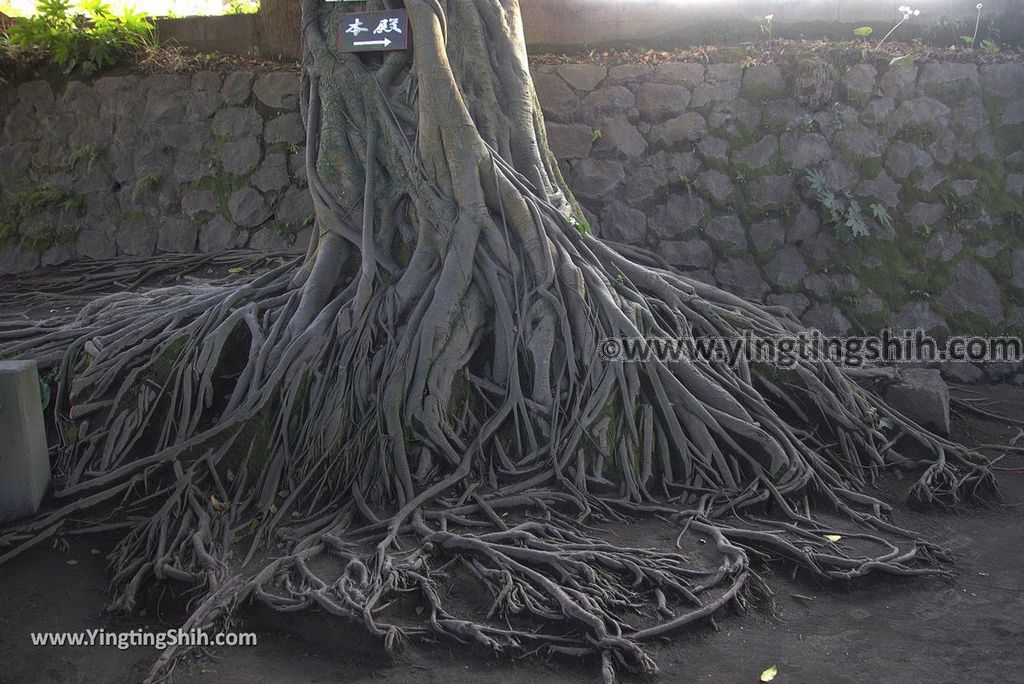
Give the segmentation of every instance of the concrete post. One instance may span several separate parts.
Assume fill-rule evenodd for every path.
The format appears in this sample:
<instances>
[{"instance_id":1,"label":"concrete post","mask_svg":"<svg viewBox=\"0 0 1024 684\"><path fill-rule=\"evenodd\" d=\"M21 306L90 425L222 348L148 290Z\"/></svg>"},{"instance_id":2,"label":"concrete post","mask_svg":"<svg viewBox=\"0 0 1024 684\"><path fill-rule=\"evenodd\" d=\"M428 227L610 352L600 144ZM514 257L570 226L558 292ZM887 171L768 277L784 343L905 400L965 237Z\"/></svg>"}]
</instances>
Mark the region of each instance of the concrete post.
<instances>
[{"instance_id":1,"label":"concrete post","mask_svg":"<svg viewBox=\"0 0 1024 684\"><path fill-rule=\"evenodd\" d=\"M0 361L0 523L36 513L49 483L50 467L42 409L37 367L33 361Z\"/></svg>"}]
</instances>

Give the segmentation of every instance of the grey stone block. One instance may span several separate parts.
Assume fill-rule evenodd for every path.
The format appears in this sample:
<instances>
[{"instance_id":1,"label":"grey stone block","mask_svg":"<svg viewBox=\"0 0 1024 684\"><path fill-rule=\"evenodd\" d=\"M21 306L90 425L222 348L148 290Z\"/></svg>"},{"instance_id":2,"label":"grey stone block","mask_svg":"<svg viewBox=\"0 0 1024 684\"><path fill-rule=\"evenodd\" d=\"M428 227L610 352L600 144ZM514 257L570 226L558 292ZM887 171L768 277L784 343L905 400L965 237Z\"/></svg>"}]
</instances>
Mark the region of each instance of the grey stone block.
<instances>
[{"instance_id":1,"label":"grey stone block","mask_svg":"<svg viewBox=\"0 0 1024 684\"><path fill-rule=\"evenodd\" d=\"M550 148L558 160L586 158L589 154L593 143L593 132L591 127L581 124L561 124L554 122L546 123L547 136Z\"/></svg>"},{"instance_id":2,"label":"grey stone block","mask_svg":"<svg viewBox=\"0 0 1024 684\"><path fill-rule=\"evenodd\" d=\"M40 259L38 254L21 249L18 245L0 248L0 274L14 274L27 272L36 269L40 263Z\"/></svg>"},{"instance_id":3,"label":"grey stone block","mask_svg":"<svg viewBox=\"0 0 1024 684\"><path fill-rule=\"evenodd\" d=\"M843 82L847 96L851 102L857 105L862 105L870 99L874 92L877 73L876 69L868 64L857 64L850 67L843 78Z\"/></svg>"},{"instance_id":4,"label":"grey stone block","mask_svg":"<svg viewBox=\"0 0 1024 684\"><path fill-rule=\"evenodd\" d=\"M557 121L572 122L578 112L580 104L579 98L570 86L556 74L540 72L534 75L534 85L545 117Z\"/></svg>"},{"instance_id":5,"label":"grey stone block","mask_svg":"<svg viewBox=\"0 0 1024 684\"><path fill-rule=\"evenodd\" d=\"M707 130L707 123L701 115L693 112L689 112L654 127L650 134L650 142L656 147L668 149L673 149L679 147L690 147L690 143L697 141L704 136Z\"/></svg>"},{"instance_id":6,"label":"grey stone block","mask_svg":"<svg viewBox=\"0 0 1024 684\"><path fill-rule=\"evenodd\" d=\"M845 335L852 328L852 324L846 316L837 308L831 304L819 303L806 312L801 318L805 325L819 330L826 335Z\"/></svg>"},{"instance_id":7,"label":"grey stone block","mask_svg":"<svg viewBox=\"0 0 1024 684\"><path fill-rule=\"evenodd\" d=\"M720 241L728 245L731 249L744 250L747 246L747 237L743 226L738 217L734 215L723 215L709 221L704 231L705 235L714 240Z\"/></svg>"},{"instance_id":8,"label":"grey stone block","mask_svg":"<svg viewBox=\"0 0 1024 684\"><path fill-rule=\"evenodd\" d=\"M596 128L602 133L594 150L598 153L626 159L636 158L642 156L647 147L647 143L636 127L625 116L621 116L603 120L597 123Z\"/></svg>"},{"instance_id":9,"label":"grey stone block","mask_svg":"<svg viewBox=\"0 0 1024 684\"><path fill-rule=\"evenodd\" d=\"M666 203L658 207L648 221L651 232L661 239L670 240L677 239L697 227L708 212L708 204L695 193L683 193L671 195Z\"/></svg>"},{"instance_id":10,"label":"grey stone block","mask_svg":"<svg viewBox=\"0 0 1024 684\"><path fill-rule=\"evenodd\" d=\"M621 163L612 161L584 159L574 164L573 168L575 181L575 190L578 195L586 200L602 201L607 199L609 194L617 188L626 177Z\"/></svg>"},{"instance_id":11,"label":"grey stone block","mask_svg":"<svg viewBox=\"0 0 1024 684\"><path fill-rule=\"evenodd\" d=\"M262 75L256 79L253 90L258 100L270 108L277 109L294 110L298 109L299 79L297 75L285 72L276 72Z\"/></svg>"},{"instance_id":12,"label":"grey stone block","mask_svg":"<svg viewBox=\"0 0 1024 684\"><path fill-rule=\"evenodd\" d=\"M642 244L646 241L647 233L647 219L643 213L620 202L612 202L601 215L600 222L600 234L602 238L633 244Z\"/></svg>"},{"instance_id":13,"label":"grey stone block","mask_svg":"<svg viewBox=\"0 0 1024 684\"><path fill-rule=\"evenodd\" d=\"M595 122L600 119L628 114L636 105L634 94L622 86L613 86L592 92L584 98L581 108L581 116L585 122Z\"/></svg>"},{"instance_id":14,"label":"grey stone block","mask_svg":"<svg viewBox=\"0 0 1024 684\"><path fill-rule=\"evenodd\" d=\"M760 169L768 165L778 152L778 143L775 136L765 136L756 143L737 151L733 155L733 163L746 166L752 169Z\"/></svg>"},{"instance_id":15,"label":"grey stone block","mask_svg":"<svg viewBox=\"0 0 1024 684\"><path fill-rule=\"evenodd\" d=\"M977 366L968 362L947 362L942 365L941 370L943 378L950 382L957 384L975 384L983 381L986 377L984 372Z\"/></svg>"},{"instance_id":16,"label":"grey stone block","mask_svg":"<svg viewBox=\"0 0 1024 684\"><path fill-rule=\"evenodd\" d=\"M222 216L216 216L199 230L199 251L203 253L217 253L234 248L238 240L236 226Z\"/></svg>"},{"instance_id":17,"label":"grey stone block","mask_svg":"<svg viewBox=\"0 0 1024 684\"><path fill-rule=\"evenodd\" d=\"M679 62L667 62L655 67L654 80L662 83L678 85L693 86L703 81L705 70L703 64Z\"/></svg>"},{"instance_id":18,"label":"grey stone block","mask_svg":"<svg viewBox=\"0 0 1024 684\"><path fill-rule=\"evenodd\" d=\"M710 266L712 259L712 253L709 245L706 241L699 239L689 240L664 240L659 242L657 252L670 264L677 267L696 268L704 268Z\"/></svg>"},{"instance_id":19,"label":"grey stone block","mask_svg":"<svg viewBox=\"0 0 1024 684\"><path fill-rule=\"evenodd\" d=\"M31 361L0 361L0 434L3 438L0 442L0 522L33 515L37 512L50 480L50 469L36 364Z\"/></svg>"},{"instance_id":20,"label":"grey stone block","mask_svg":"<svg viewBox=\"0 0 1024 684\"><path fill-rule=\"evenodd\" d=\"M263 130L263 121L258 112L253 108L234 107L220 110L213 117L213 133L219 136L227 136L231 138L239 138L249 135L260 135Z\"/></svg>"},{"instance_id":21,"label":"grey stone block","mask_svg":"<svg viewBox=\"0 0 1024 684\"><path fill-rule=\"evenodd\" d=\"M789 294L772 294L768 296L767 303L776 306L782 306L787 308L794 316L799 317L806 311L810 304L809 300L805 295L798 293L793 293Z\"/></svg>"},{"instance_id":22,"label":"grey stone block","mask_svg":"<svg viewBox=\"0 0 1024 684\"><path fill-rule=\"evenodd\" d=\"M739 89L738 85L731 83L710 82L708 83L701 83L695 86L692 93L691 103L691 107L698 109L717 102L731 101L739 95Z\"/></svg>"},{"instance_id":23,"label":"grey stone block","mask_svg":"<svg viewBox=\"0 0 1024 684\"><path fill-rule=\"evenodd\" d=\"M228 74L225 78L224 84L221 91L225 101L227 104L236 105L243 104L248 101L251 94L255 75L251 72L241 71L237 71Z\"/></svg>"},{"instance_id":24,"label":"grey stone block","mask_svg":"<svg viewBox=\"0 0 1024 684\"><path fill-rule=\"evenodd\" d=\"M647 121L658 122L684 113L690 101L690 92L683 86L652 82L641 85L637 91L636 104L642 118Z\"/></svg>"},{"instance_id":25,"label":"grey stone block","mask_svg":"<svg viewBox=\"0 0 1024 684\"><path fill-rule=\"evenodd\" d=\"M744 72L742 80L742 91L745 97L755 100L765 100L778 99L784 97L788 94L787 80L780 67L776 65L756 65L749 68Z\"/></svg>"},{"instance_id":26,"label":"grey stone block","mask_svg":"<svg viewBox=\"0 0 1024 684\"><path fill-rule=\"evenodd\" d=\"M744 255L739 257L727 258L720 262L714 270L715 279L720 287L743 297L750 299L761 300L770 288L761 277L753 258L748 255Z\"/></svg>"},{"instance_id":27,"label":"grey stone block","mask_svg":"<svg viewBox=\"0 0 1024 684\"><path fill-rule=\"evenodd\" d=\"M267 122L264 132L265 143L293 143L298 144L305 141L305 133L301 118L296 112L282 115Z\"/></svg>"},{"instance_id":28,"label":"grey stone block","mask_svg":"<svg viewBox=\"0 0 1024 684\"><path fill-rule=\"evenodd\" d=\"M228 207L231 217L237 225L248 228L256 227L269 218L272 212L259 192L252 188L243 188L230 195L228 202Z\"/></svg>"},{"instance_id":29,"label":"grey stone block","mask_svg":"<svg viewBox=\"0 0 1024 684\"><path fill-rule=\"evenodd\" d=\"M300 188L292 188L287 191L278 202L275 212L275 219L294 229L302 227L314 214L314 208L311 196L308 190Z\"/></svg>"},{"instance_id":30,"label":"grey stone block","mask_svg":"<svg viewBox=\"0 0 1024 684\"><path fill-rule=\"evenodd\" d=\"M807 274L808 268L801 254L793 246L786 246L779 250L765 266L765 273L770 281L782 287L792 287L798 284Z\"/></svg>"},{"instance_id":31,"label":"grey stone block","mask_svg":"<svg viewBox=\"0 0 1024 684\"><path fill-rule=\"evenodd\" d=\"M885 399L890 406L915 422L941 435L948 435L950 431L949 391L938 369L906 369L901 372L899 381L887 389Z\"/></svg>"},{"instance_id":32,"label":"grey stone block","mask_svg":"<svg viewBox=\"0 0 1024 684\"><path fill-rule=\"evenodd\" d=\"M565 81L579 91L591 91L601 83L607 74L607 69L604 65L587 63L581 64L566 64L558 67L557 72Z\"/></svg>"},{"instance_id":33,"label":"grey stone block","mask_svg":"<svg viewBox=\"0 0 1024 684\"><path fill-rule=\"evenodd\" d=\"M252 176L251 180L254 186L264 193L279 191L288 185L289 179L286 156L281 153L274 153L267 156L256 173Z\"/></svg>"},{"instance_id":34,"label":"grey stone block","mask_svg":"<svg viewBox=\"0 0 1024 684\"><path fill-rule=\"evenodd\" d=\"M719 171L713 169L709 169L700 174L697 178L696 183L697 187L712 199L721 202L727 199L733 190L733 184L729 176Z\"/></svg>"},{"instance_id":35,"label":"grey stone block","mask_svg":"<svg viewBox=\"0 0 1024 684\"><path fill-rule=\"evenodd\" d=\"M646 64L625 64L613 66L608 69L608 73L606 81L607 85L623 85L639 83L644 81L652 76L654 69Z\"/></svg>"},{"instance_id":36,"label":"grey stone block","mask_svg":"<svg viewBox=\"0 0 1024 684\"><path fill-rule=\"evenodd\" d=\"M784 133L781 138L781 151L783 159L795 169L803 169L827 160L831 158L831 149L823 135L816 133L809 133L798 135L791 133Z\"/></svg>"},{"instance_id":37,"label":"grey stone block","mask_svg":"<svg viewBox=\"0 0 1024 684\"><path fill-rule=\"evenodd\" d=\"M956 265L953 281L936 301L951 314L975 314L994 326L1004 320L1004 314L1000 288L993 277L984 267L970 260L962 260Z\"/></svg>"},{"instance_id":38,"label":"grey stone block","mask_svg":"<svg viewBox=\"0 0 1024 684\"><path fill-rule=\"evenodd\" d=\"M255 170L260 160L261 152L259 141L254 138L246 138L241 140L225 143L221 148L218 155L222 168L229 173L245 176Z\"/></svg>"},{"instance_id":39,"label":"grey stone block","mask_svg":"<svg viewBox=\"0 0 1024 684\"><path fill-rule=\"evenodd\" d=\"M198 230L195 222L177 217L163 217L160 221L160 225L157 240L157 247L161 252L180 253L191 253L195 251Z\"/></svg>"},{"instance_id":40,"label":"grey stone block","mask_svg":"<svg viewBox=\"0 0 1024 684\"><path fill-rule=\"evenodd\" d=\"M931 308L926 302L908 302L890 316L889 322L890 328L897 331L902 330L915 330L920 329L929 334L948 334L949 327L945 319Z\"/></svg>"},{"instance_id":41,"label":"grey stone block","mask_svg":"<svg viewBox=\"0 0 1024 684\"><path fill-rule=\"evenodd\" d=\"M751 240L756 248L762 252L767 252L782 246L785 240L785 228L779 219L771 219L759 222L753 224L750 229L750 234Z\"/></svg>"},{"instance_id":42,"label":"grey stone block","mask_svg":"<svg viewBox=\"0 0 1024 684\"><path fill-rule=\"evenodd\" d=\"M728 137L739 138L746 133L753 133L759 130L762 118L761 111L758 106L743 98L737 98L730 101L716 104L712 109L708 118L709 127L719 133L724 134Z\"/></svg>"}]
</instances>

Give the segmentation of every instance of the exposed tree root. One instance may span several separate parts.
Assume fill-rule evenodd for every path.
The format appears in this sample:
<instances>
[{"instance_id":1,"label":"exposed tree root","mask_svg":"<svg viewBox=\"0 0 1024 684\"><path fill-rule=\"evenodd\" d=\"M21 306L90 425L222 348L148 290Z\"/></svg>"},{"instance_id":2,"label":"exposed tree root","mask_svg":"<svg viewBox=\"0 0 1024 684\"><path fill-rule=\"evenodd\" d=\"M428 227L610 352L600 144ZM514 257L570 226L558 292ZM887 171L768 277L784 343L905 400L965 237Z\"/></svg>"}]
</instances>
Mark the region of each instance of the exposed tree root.
<instances>
[{"instance_id":1,"label":"exposed tree root","mask_svg":"<svg viewBox=\"0 0 1024 684\"><path fill-rule=\"evenodd\" d=\"M790 370L702 363L604 363L595 352L605 337L774 335L800 330L792 317L674 273L648 252L583 235L572 218L574 204L549 153L528 74L514 0L406 1L415 40L414 61L396 53L377 63L332 53L339 9L306 0L303 106L308 129L308 174L320 228L301 267L290 263L235 285L191 285L102 297L70 320L53 319L27 330L0 324L0 353L59 365L55 412L61 437L56 509L0 536L0 562L64 529L122 529L125 537L111 555L113 607L130 610L151 581L175 581L202 589L186 628L211 628L253 599L285 612L314 607L361 623L390 649L425 631L507 652L535 651L600 657L606 679L618 670L657 671L642 644L745 599L752 586L751 555L783 558L825 580L850 580L866 574L941 575L934 548L888 520L889 506L862 491L883 468L924 471L910 493L915 500L951 504L994 486L986 459L928 432L895 412L831 364L802 362ZM712 543L715 556L620 546L584 530L589 523L657 515ZM457 577L483 588L486 606L450 600L447 591ZM150 676L164 677L181 653L164 652ZM825 511L849 521L849 529L831 530L818 521ZM460 44L449 49L446 35L456 27Z\"/></svg>"}]
</instances>

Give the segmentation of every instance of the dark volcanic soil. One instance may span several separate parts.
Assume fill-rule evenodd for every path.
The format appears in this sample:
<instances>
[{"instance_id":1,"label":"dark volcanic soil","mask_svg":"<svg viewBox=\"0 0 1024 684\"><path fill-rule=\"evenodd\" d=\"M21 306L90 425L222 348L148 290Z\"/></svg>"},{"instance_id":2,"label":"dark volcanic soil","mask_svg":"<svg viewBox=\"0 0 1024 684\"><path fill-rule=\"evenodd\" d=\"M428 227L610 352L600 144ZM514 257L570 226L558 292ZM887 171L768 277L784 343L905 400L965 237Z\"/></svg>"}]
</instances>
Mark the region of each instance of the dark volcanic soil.
<instances>
[{"instance_id":1,"label":"dark volcanic soil","mask_svg":"<svg viewBox=\"0 0 1024 684\"><path fill-rule=\"evenodd\" d=\"M717 618L717 631L706 623L682 632L653 650L663 674L650 682L756 682L761 671L773 664L779 668L778 682L1003 682L1024 680L1024 472L1001 472L1006 505L974 508L956 513L922 513L899 507L897 520L956 552L958 577L954 581L872 578L849 587L825 587L773 574L767 578L777 597L740 615L732 611ZM253 608L236 629L257 632L261 643L257 647L220 650L178 667L175 682L332 682L379 681L422 684L428 682L593 682L600 676L593 663L537 660L503 661L447 643L412 645L393 660L357 629L317 615L276 616ZM181 614L182 599L167 595L144 616L122 618L104 614L107 575L102 555L93 555L90 549L110 550L112 538L74 539L68 552L41 547L0 568L0 682L138 682L157 655L152 649L32 647L29 634L34 631L168 629ZM960 418L956 436L972 444L1007 443L1018 430L996 422ZM1002 413L1024 416L1024 388L985 388L985 395L1003 400ZM672 543L663 530L640 522L630 534L644 544ZM910 483L891 480L883 485L893 498ZM1000 466L1024 468L1024 456L1008 456Z\"/></svg>"}]
</instances>

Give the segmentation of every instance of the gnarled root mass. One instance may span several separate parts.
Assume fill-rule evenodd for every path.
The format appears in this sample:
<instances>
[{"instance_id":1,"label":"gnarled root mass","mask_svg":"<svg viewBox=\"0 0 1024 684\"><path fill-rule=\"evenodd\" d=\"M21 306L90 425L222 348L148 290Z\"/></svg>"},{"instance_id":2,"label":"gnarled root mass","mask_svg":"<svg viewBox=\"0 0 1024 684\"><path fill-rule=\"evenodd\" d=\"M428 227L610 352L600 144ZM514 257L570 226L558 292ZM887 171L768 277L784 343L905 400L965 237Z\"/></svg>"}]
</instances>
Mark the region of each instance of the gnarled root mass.
<instances>
[{"instance_id":1,"label":"gnarled root mass","mask_svg":"<svg viewBox=\"0 0 1024 684\"><path fill-rule=\"evenodd\" d=\"M54 534L119 529L124 538L111 555L114 607L130 610L152 581L176 581L201 590L186 628L213 626L251 599L285 612L314 607L360 622L392 649L406 637L428 632L505 651L599 656L607 679L618 669L656 671L642 644L745 598L752 584L751 556L781 557L821 578L847 580L869 573L942 574L931 546L888 521L888 506L862 491L883 468L924 469L911 493L917 500L953 503L993 485L985 459L925 431L855 384L834 364L802 361L789 370L707 363L611 363L600 360L596 347L603 338L780 335L800 330L792 317L674 273L651 254L586 235L550 152L529 76L516 0L406 0L415 49L378 58L336 54L332 44L341 20L336 5L305 1L303 104L308 133L307 171L319 226L306 258L243 281L175 287L101 297L71 320L53 319L34 326L0 325L0 354L35 358L59 368L55 415L61 443L55 509L0 536L0 561ZM605 540L587 524L655 515L708 542L713 554L625 547ZM455 582L475 584L487 601L453 601L446 590ZM169 649L154 667L154 678L167 673L179 654ZM820 522L825 514L850 522L842 531Z\"/></svg>"}]
</instances>

